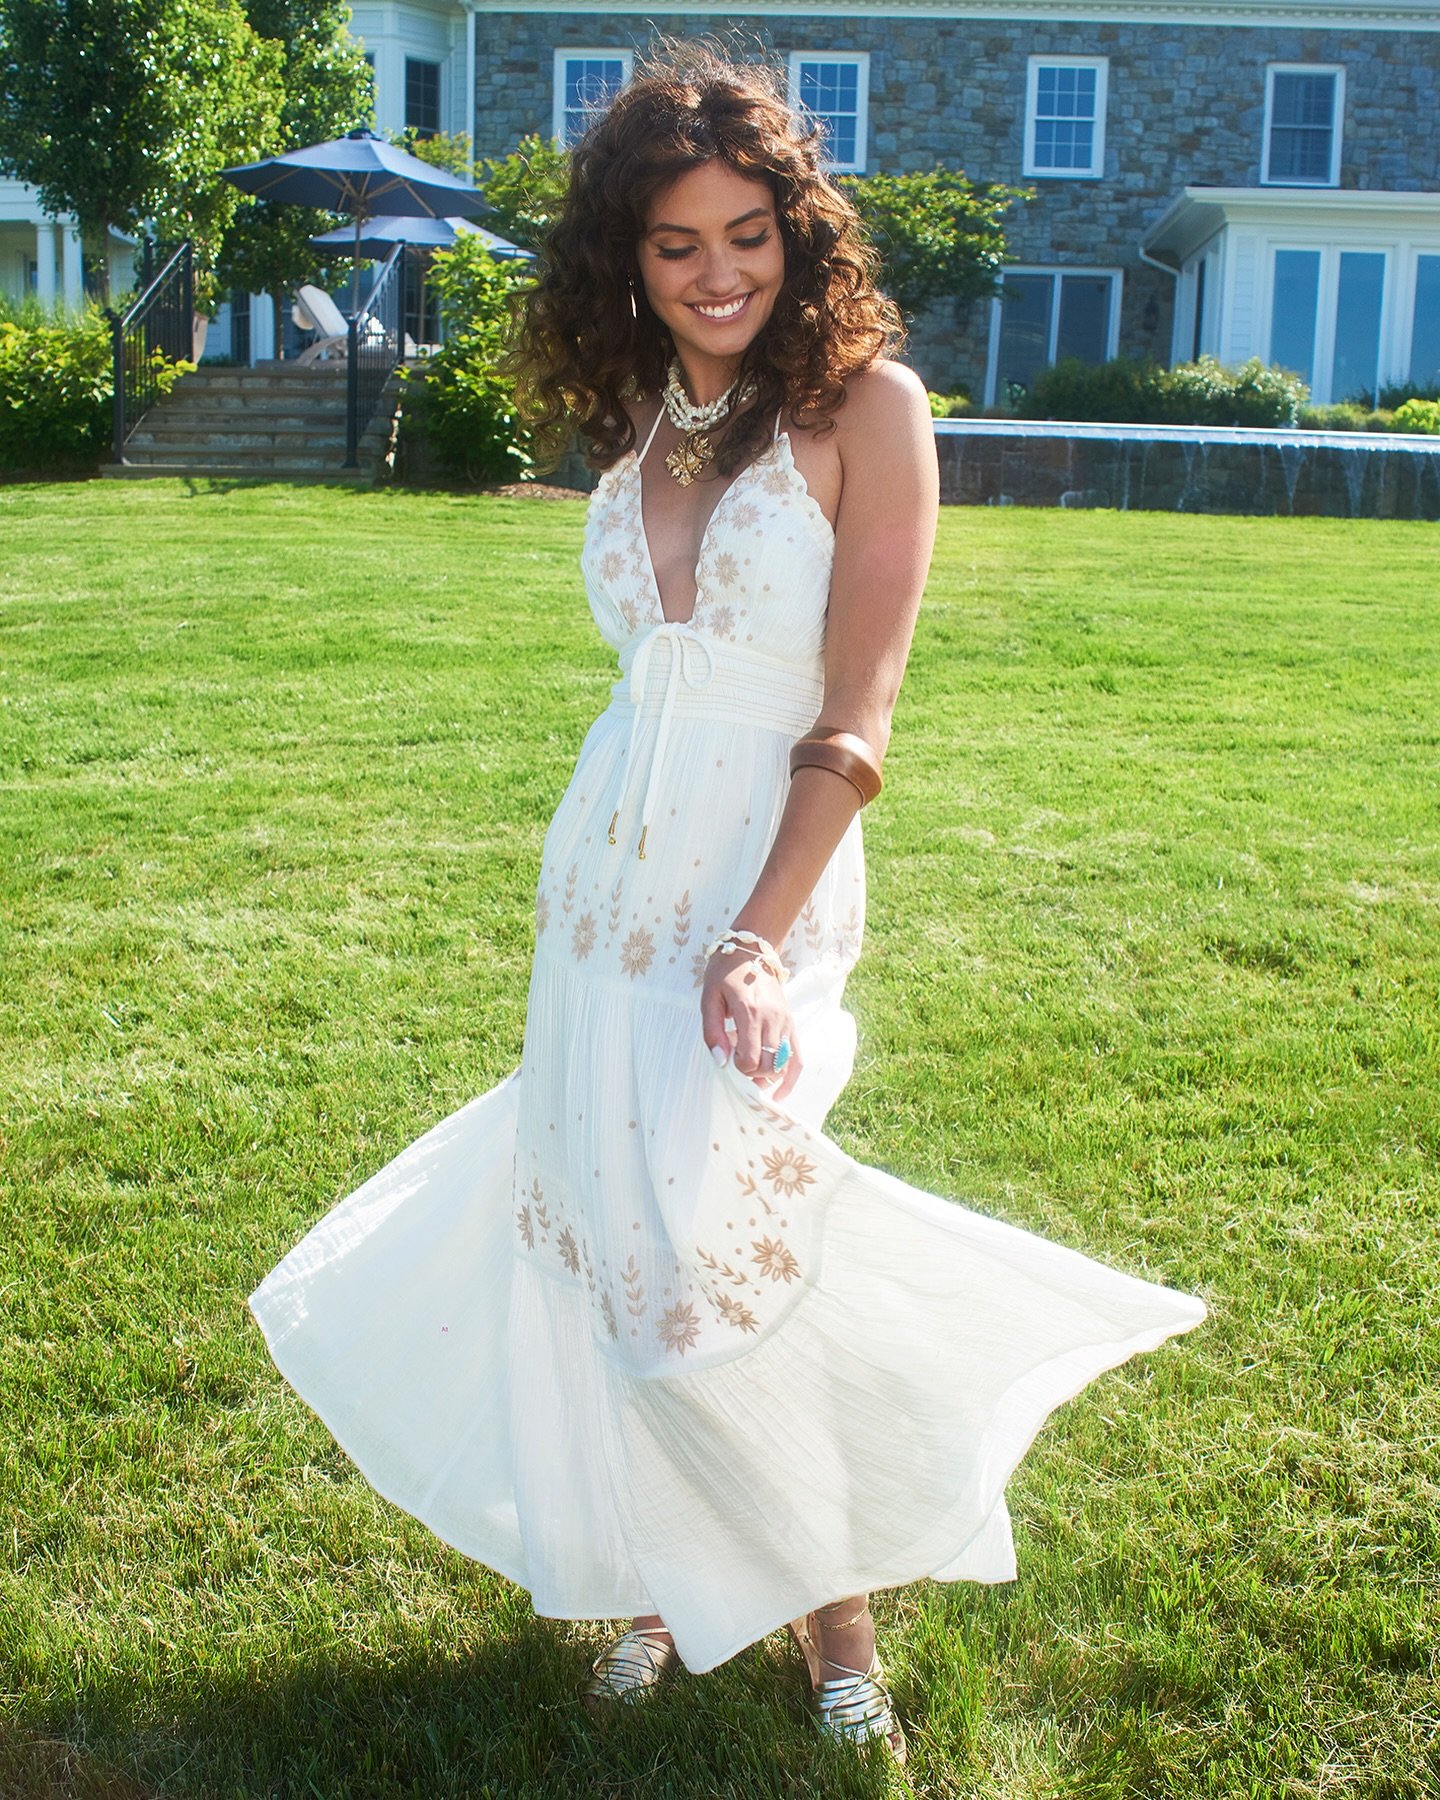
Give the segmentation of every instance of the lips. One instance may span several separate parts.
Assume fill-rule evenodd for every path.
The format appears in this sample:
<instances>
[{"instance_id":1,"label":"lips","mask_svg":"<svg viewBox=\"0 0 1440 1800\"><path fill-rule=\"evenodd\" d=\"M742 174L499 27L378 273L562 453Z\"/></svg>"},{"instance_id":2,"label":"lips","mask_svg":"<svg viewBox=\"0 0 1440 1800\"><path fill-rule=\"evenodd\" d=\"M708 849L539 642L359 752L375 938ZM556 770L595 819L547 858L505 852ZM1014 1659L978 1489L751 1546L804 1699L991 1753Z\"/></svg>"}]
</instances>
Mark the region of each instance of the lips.
<instances>
[{"instance_id":1,"label":"lips","mask_svg":"<svg viewBox=\"0 0 1440 1800\"><path fill-rule=\"evenodd\" d=\"M725 323L741 316L753 295L754 289L730 301L722 303L688 303L689 309L708 321L714 323Z\"/></svg>"}]
</instances>

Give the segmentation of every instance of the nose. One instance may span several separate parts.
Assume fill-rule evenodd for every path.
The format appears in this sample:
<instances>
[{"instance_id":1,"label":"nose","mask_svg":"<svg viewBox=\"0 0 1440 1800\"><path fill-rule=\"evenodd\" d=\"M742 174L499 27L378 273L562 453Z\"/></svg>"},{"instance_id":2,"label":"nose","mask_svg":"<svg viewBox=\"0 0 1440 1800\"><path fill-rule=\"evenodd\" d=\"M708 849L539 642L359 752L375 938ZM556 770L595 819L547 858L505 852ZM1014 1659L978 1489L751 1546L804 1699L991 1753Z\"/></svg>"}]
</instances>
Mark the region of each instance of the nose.
<instances>
[{"instance_id":1,"label":"nose","mask_svg":"<svg viewBox=\"0 0 1440 1800\"><path fill-rule=\"evenodd\" d=\"M697 283L703 292L723 299L733 293L736 285L736 259L729 245L723 242L709 247L702 247Z\"/></svg>"}]
</instances>

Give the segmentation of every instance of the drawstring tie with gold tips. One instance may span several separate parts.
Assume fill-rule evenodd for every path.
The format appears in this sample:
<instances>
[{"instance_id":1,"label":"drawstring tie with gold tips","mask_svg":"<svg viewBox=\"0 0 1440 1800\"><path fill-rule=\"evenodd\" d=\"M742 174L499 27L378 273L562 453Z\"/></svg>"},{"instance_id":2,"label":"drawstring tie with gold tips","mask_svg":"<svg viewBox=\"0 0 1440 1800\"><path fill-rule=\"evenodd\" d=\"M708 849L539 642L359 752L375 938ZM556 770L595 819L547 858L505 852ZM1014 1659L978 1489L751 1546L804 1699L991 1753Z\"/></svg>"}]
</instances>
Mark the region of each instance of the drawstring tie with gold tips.
<instances>
[{"instance_id":1,"label":"drawstring tie with gold tips","mask_svg":"<svg viewBox=\"0 0 1440 1800\"><path fill-rule=\"evenodd\" d=\"M667 644L669 659L667 677L642 805L638 858L644 861L649 826L662 781L664 762L680 680L696 691L709 683L715 672L715 658L708 639L688 622L664 621L639 640L629 674L629 695L635 710L626 752L625 773L620 799L610 822L608 840L611 845L617 844L617 824L627 804L635 773L636 750L650 665L657 643ZM703 673L691 668L693 659L703 659Z\"/></svg>"}]
</instances>

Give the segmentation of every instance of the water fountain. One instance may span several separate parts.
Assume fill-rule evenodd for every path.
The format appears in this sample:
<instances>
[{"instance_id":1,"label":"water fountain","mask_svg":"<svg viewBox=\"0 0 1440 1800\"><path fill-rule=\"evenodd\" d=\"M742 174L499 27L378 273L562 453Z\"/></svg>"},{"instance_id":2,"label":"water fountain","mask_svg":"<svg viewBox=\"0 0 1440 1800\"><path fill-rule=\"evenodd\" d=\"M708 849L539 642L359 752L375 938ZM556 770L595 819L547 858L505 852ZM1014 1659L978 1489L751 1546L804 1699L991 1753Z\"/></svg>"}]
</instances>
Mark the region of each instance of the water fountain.
<instances>
[{"instance_id":1,"label":"water fountain","mask_svg":"<svg viewBox=\"0 0 1440 1800\"><path fill-rule=\"evenodd\" d=\"M1050 505L1216 513L1440 520L1440 437L1361 433L1162 425L945 419L935 421L943 500L950 503Z\"/></svg>"}]
</instances>

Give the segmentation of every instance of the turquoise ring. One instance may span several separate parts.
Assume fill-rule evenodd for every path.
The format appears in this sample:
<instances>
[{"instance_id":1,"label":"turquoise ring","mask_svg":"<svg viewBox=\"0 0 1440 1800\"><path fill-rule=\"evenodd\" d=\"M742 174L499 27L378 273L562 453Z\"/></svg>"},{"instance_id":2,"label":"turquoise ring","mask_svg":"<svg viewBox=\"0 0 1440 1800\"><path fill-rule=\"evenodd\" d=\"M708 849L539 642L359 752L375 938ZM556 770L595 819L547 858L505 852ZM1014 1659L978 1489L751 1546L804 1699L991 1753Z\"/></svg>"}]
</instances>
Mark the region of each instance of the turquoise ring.
<instances>
[{"instance_id":1,"label":"turquoise ring","mask_svg":"<svg viewBox=\"0 0 1440 1800\"><path fill-rule=\"evenodd\" d=\"M791 1056L791 1046L789 1040L784 1038L774 1053L774 1060L773 1067L777 1071L783 1068Z\"/></svg>"}]
</instances>

